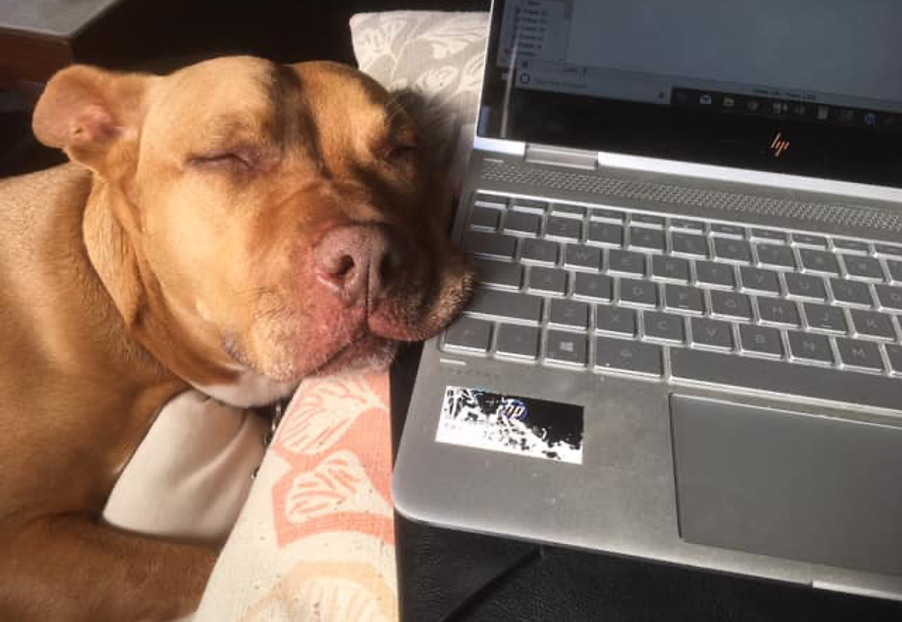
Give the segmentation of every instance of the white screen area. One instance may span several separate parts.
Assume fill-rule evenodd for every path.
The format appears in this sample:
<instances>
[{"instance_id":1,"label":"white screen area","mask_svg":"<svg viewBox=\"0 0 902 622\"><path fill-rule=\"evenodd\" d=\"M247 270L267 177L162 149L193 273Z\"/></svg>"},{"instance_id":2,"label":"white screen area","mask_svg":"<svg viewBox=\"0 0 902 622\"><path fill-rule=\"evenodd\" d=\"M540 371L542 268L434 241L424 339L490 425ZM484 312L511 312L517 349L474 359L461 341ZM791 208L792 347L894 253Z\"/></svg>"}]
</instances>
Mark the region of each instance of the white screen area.
<instances>
[{"instance_id":1,"label":"white screen area","mask_svg":"<svg viewBox=\"0 0 902 622\"><path fill-rule=\"evenodd\" d=\"M566 60L570 64L707 81L762 86L887 102L902 102L902 0L574 0Z\"/></svg>"}]
</instances>

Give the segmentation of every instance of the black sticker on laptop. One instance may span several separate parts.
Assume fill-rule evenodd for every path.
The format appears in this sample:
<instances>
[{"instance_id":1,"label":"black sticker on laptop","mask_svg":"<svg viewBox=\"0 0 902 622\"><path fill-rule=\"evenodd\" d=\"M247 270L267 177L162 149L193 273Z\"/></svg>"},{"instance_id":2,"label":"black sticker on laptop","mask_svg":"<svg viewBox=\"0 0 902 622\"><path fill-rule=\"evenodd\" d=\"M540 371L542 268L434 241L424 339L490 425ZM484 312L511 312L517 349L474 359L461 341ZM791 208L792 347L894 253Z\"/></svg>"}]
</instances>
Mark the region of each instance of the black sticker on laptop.
<instances>
[{"instance_id":1,"label":"black sticker on laptop","mask_svg":"<svg viewBox=\"0 0 902 622\"><path fill-rule=\"evenodd\" d=\"M582 463L584 425L583 408L579 406L524 397L504 395L480 389L450 386L446 388L436 438L438 442L578 464Z\"/></svg>"}]
</instances>

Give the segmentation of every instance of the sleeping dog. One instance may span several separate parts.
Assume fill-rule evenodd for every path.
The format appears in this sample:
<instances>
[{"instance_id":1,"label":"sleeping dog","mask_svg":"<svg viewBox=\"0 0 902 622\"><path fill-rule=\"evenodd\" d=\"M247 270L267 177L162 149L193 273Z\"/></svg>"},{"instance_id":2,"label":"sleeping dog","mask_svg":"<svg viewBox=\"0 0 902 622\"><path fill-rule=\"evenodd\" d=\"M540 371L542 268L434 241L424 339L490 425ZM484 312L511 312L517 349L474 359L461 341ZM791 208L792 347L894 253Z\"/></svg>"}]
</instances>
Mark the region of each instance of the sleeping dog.
<instances>
[{"instance_id":1,"label":"sleeping dog","mask_svg":"<svg viewBox=\"0 0 902 622\"><path fill-rule=\"evenodd\" d=\"M229 57L196 64L165 77L114 73L80 65L63 70L50 81L36 108L32 126L41 143L65 150L72 163L0 182L0 617L11 622L169 620L195 609L217 551L195 544L155 540L108 527L97 520L113 485L164 403L191 386L236 407L263 405L288 396L304 376L387 366L400 342L427 338L451 321L466 299L470 278L462 258L445 237L440 181L429 166L412 117L375 82L348 67L321 62L284 66L249 57Z\"/></svg>"}]
</instances>

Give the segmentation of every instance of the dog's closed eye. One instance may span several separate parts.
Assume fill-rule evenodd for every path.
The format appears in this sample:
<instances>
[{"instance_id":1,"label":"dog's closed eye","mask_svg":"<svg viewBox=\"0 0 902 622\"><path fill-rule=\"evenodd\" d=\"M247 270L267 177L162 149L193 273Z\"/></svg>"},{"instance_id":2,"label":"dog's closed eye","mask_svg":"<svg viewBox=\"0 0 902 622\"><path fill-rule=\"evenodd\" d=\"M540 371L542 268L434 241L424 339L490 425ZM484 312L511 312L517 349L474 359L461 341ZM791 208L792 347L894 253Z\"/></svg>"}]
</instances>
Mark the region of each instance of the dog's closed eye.
<instances>
[{"instance_id":1,"label":"dog's closed eye","mask_svg":"<svg viewBox=\"0 0 902 622\"><path fill-rule=\"evenodd\" d=\"M415 143L411 144L400 143L396 143L388 147L384 157L388 160L395 161L413 157L419 149L419 145Z\"/></svg>"},{"instance_id":2,"label":"dog's closed eye","mask_svg":"<svg viewBox=\"0 0 902 622\"><path fill-rule=\"evenodd\" d=\"M255 158L249 151L243 150L235 149L233 150L217 150L190 155L187 159L188 165L196 168L218 170L216 169L237 170L250 170L254 168L255 164Z\"/></svg>"}]
</instances>

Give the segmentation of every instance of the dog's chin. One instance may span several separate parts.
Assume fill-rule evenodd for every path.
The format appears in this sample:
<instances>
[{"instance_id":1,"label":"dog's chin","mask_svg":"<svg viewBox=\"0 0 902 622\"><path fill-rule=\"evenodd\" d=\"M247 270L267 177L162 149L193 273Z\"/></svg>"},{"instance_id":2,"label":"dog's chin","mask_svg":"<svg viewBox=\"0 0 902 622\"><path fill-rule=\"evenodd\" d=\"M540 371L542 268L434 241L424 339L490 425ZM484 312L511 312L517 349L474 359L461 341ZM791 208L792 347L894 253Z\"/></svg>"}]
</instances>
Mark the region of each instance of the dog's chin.
<instances>
[{"instance_id":1,"label":"dog's chin","mask_svg":"<svg viewBox=\"0 0 902 622\"><path fill-rule=\"evenodd\" d=\"M371 373L386 370L395 358L399 347L399 342L372 334L366 334L343 347L321 365L317 366L309 375L321 376L330 375L341 375L353 373Z\"/></svg>"}]
</instances>

